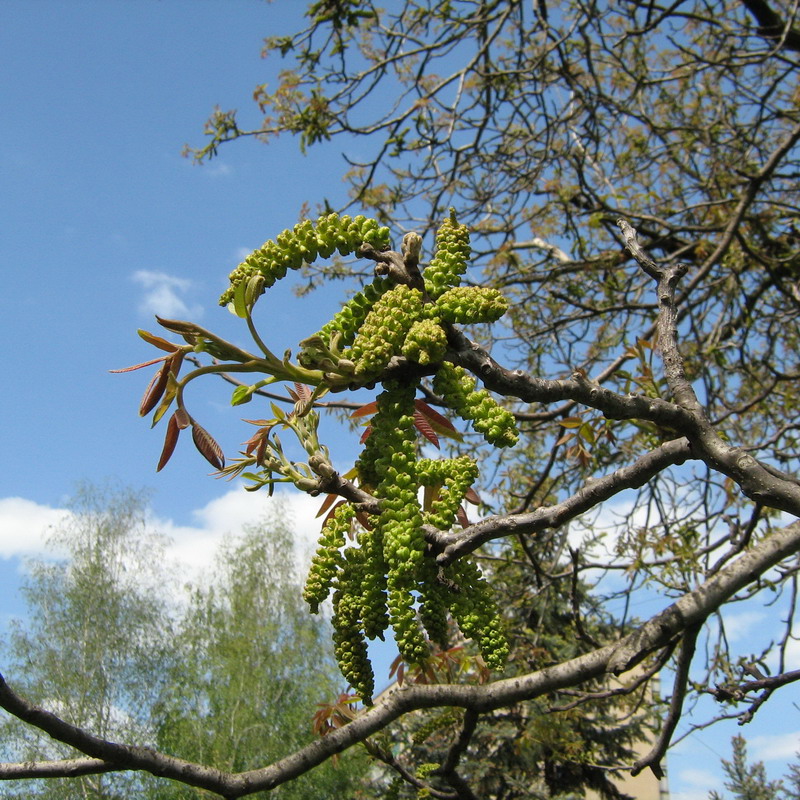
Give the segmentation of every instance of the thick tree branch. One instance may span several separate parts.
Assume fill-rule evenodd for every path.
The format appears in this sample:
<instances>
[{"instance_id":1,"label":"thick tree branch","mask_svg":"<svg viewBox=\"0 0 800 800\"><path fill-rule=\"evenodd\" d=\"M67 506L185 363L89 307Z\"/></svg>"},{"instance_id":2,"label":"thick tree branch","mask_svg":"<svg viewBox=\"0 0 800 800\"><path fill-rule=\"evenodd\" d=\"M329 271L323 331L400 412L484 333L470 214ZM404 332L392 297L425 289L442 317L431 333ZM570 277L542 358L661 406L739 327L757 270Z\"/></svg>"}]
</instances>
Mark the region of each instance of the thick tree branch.
<instances>
[{"instance_id":1,"label":"thick tree branch","mask_svg":"<svg viewBox=\"0 0 800 800\"><path fill-rule=\"evenodd\" d=\"M138 769L205 789L231 799L271 789L308 771L332 756L364 740L408 712L419 709L450 706L463 708L479 714L536 698L548 693L580 685L607 672L621 674L700 623L735 594L800 548L800 525L800 521L773 533L693 591L686 594L623 639L557 665L528 674L483 685L406 685L393 690L374 706L365 710L351 722L289 756L265 768L234 774L169 756L144 748L109 742L67 723L56 716L25 701L0 678L0 707L58 740L119 769ZM0 775L0 779L18 778L8 766ZM65 765L64 776L69 774Z\"/></svg>"},{"instance_id":2,"label":"thick tree branch","mask_svg":"<svg viewBox=\"0 0 800 800\"><path fill-rule=\"evenodd\" d=\"M543 506L531 512L487 518L456 533L446 535L440 534L435 538L435 545L444 549L437 561L442 564L448 564L491 540L515 534L528 535L547 529L559 527L626 489L639 488L668 467L683 463L694 456L685 437L667 442L639 458L632 464L621 468L606 476L593 480L563 502L550 506Z\"/></svg>"}]
</instances>

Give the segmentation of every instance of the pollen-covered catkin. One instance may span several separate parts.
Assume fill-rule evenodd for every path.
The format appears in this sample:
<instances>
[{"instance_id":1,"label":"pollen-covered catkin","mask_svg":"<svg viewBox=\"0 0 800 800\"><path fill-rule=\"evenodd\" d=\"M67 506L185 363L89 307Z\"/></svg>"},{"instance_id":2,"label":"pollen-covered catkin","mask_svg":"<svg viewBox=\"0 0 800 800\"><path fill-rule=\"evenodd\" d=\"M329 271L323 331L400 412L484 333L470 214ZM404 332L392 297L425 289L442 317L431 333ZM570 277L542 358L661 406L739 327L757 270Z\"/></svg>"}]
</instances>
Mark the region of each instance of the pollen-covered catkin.
<instances>
[{"instance_id":1,"label":"pollen-covered catkin","mask_svg":"<svg viewBox=\"0 0 800 800\"><path fill-rule=\"evenodd\" d=\"M518 440L519 435L513 415L506 409L500 406L485 389L476 390L476 382L464 369L448 362L443 362L435 374L433 381L433 390L442 397L447 405L454 410L464 419L470 421L474 430L483 435L487 442L499 447L514 446Z\"/></svg>"},{"instance_id":2,"label":"pollen-covered catkin","mask_svg":"<svg viewBox=\"0 0 800 800\"><path fill-rule=\"evenodd\" d=\"M432 319L422 319L413 323L408 332L402 347L402 354L407 358L424 366L433 363L437 363L441 361L447 349L447 338L442 326Z\"/></svg>"},{"instance_id":3,"label":"pollen-covered catkin","mask_svg":"<svg viewBox=\"0 0 800 800\"><path fill-rule=\"evenodd\" d=\"M425 288L429 296L434 300L450 288L459 285L461 277L466 270L471 253L469 231L466 225L459 224L454 211L451 207L450 213L437 231L434 255L423 274Z\"/></svg>"},{"instance_id":4,"label":"pollen-covered catkin","mask_svg":"<svg viewBox=\"0 0 800 800\"><path fill-rule=\"evenodd\" d=\"M505 665L509 651L509 646L491 590L476 564L467 559L461 559L447 569L448 576L454 580L460 590L452 592L450 609L460 628L465 635L475 641L488 667L494 670L501 670Z\"/></svg>"},{"instance_id":5,"label":"pollen-covered catkin","mask_svg":"<svg viewBox=\"0 0 800 800\"><path fill-rule=\"evenodd\" d=\"M229 274L230 286L222 295L219 302L224 305L230 302L239 283L257 273L264 275L264 290L286 275L288 269L298 269L305 263L311 263L319 257L327 258L337 251L342 255L348 255L356 251L361 244L366 242L379 249L389 245L389 228L381 227L377 221L361 216L353 218L336 214L321 215L315 223L305 220L299 223L291 230L285 230L273 240L269 240L248 256Z\"/></svg>"},{"instance_id":6,"label":"pollen-covered catkin","mask_svg":"<svg viewBox=\"0 0 800 800\"><path fill-rule=\"evenodd\" d=\"M348 504L341 504L335 511L322 528L317 551L313 557L304 589L303 595L313 613L317 613L319 606L329 595L333 579L342 562L341 549L345 544L345 539L355 515L354 509Z\"/></svg>"},{"instance_id":7,"label":"pollen-covered catkin","mask_svg":"<svg viewBox=\"0 0 800 800\"><path fill-rule=\"evenodd\" d=\"M486 323L493 322L501 318L508 309L508 303L500 291L494 288L482 287L458 286L448 290L441 295L436 302L436 310L441 320L448 323L463 324Z\"/></svg>"},{"instance_id":8,"label":"pollen-covered catkin","mask_svg":"<svg viewBox=\"0 0 800 800\"><path fill-rule=\"evenodd\" d=\"M420 317L422 310L422 295L420 291L402 284L394 287L381 296L374 304L360 328L354 342L352 349L345 354L355 365L355 377L360 378L376 375L382 371L393 356L400 353L402 344L413 322Z\"/></svg>"}]
</instances>

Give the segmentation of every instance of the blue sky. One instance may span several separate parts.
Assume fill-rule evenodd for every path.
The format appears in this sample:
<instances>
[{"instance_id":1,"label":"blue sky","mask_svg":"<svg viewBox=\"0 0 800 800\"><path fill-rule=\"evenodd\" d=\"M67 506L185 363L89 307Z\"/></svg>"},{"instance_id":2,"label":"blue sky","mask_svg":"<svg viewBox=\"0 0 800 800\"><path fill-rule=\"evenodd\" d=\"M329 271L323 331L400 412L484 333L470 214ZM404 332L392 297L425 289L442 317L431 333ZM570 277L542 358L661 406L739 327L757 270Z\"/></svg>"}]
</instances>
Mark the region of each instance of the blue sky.
<instances>
[{"instance_id":1,"label":"blue sky","mask_svg":"<svg viewBox=\"0 0 800 800\"><path fill-rule=\"evenodd\" d=\"M269 501L208 477L210 468L184 438L168 467L155 474L163 433L137 417L138 403L151 371L115 376L108 372L158 355L136 336L136 328L157 329L152 314L190 318L235 338L243 336L237 321L215 303L228 274L245 253L296 222L302 204L328 197L334 205L345 200L344 164L334 150L315 150L303 157L290 138L268 146L246 140L223 149L220 158L201 168L181 156L183 143L200 144L203 123L215 105L240 108L244 124L259 122L251 97L255 85L273 80L280 63L260 59L262 37L295 30L303 3L217 0L102 0L1 0L0 5L0 56L3 117L0 152L0 313L0 332L5 343L0 472L0 573L3 619L21 609L16 593L21 556L40 552L43 531L62 516L64 504L80 480L152 488L153 521L176 540L175 555L202 562L223 533L256 516ZM289 286L278 285L258 305L259 322L279 353L316 329L337 309L342 295L327 290L296 301ZM687 800L701 797L718 785L718 760L735 728L731 725L718 735L695 738L670 763L672 790ZM231 455L249 433L238 417L260 415L251 405L241 414L229 407L229 389L220 384L190 395L190 410ZM785 717L786 730L752 727L753 753L778 772L797 747L795 711ZM357 448L352 436L329 424L323 430L342 466L352 463ZM299 534L308 541L317 529L312 504L300 498L292 501ZM739 629L743 636L763 619L742 617Z\"/></svg>"}]
</instances>

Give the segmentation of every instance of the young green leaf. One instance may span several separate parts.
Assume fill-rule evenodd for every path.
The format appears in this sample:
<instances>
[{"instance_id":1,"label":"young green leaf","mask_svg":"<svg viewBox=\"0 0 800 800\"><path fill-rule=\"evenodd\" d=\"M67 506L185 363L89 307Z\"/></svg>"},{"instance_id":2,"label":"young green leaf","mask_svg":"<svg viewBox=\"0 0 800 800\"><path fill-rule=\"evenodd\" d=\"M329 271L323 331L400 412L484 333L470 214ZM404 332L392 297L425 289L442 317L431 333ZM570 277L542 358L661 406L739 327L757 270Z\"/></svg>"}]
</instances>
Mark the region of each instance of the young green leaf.
<instances>
[{"instance_id":1,"label":"young green leaf","mask_svg":"<svg viewBox=\"0 0 800 800\"><path fill-rule=\"evenodd\" d=\"M245 298L245 294L247 286L247 281L241 281L236 287L234 292L232 305L234 314L238 317L246 319L248 314Z\"/></svg>"},{"instance_id":2,"label":"young green leaf","mask_svg":"<svg viewBox=\"0 0 800 800\"><path fill-rule=\"evenodd\" d=\"M231 405L235 406L247 403L252 400L252 386L246 386L242 385L235 388L232 394Z\"/></svg>"}]
</instances>

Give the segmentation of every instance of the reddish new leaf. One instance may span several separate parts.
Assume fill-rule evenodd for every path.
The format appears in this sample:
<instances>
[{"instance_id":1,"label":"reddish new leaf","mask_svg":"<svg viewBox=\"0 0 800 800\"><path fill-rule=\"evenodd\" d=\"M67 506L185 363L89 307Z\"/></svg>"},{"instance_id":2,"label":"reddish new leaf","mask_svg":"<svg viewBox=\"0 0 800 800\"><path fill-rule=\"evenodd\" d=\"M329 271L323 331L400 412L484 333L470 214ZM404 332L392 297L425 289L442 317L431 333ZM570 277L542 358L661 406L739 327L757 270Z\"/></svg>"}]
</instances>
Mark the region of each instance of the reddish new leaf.
<instances>
[{"instance_id":1,"label":"reddish new leaf","mask_svg":"<svg viewBox=\"0 0 800 800\"><path fill-rule=\"evenodd\" d=\"M363 432L359 440L359 444L364 444L372 433L372 426L367 426Z\"/></svg>"},{"instance_id":2,"label":"reddish new leaf","mask_svg":"<svg viewBox=\"0 0 800 800\"><path fill-rule=\"evenodd\" d=\"M390 668L389 677L390 679L396 676L398 686L402 686L404 680L405 670L405 665L402 656L398 655L391 664Z\"/></svg>"},{"instance_id":3,"label":"reddish new leaf","mask_svg":"<svg viewBox=\"0 0 800 800\"><path fill-rule=\"evenodd\" d=\"M137 370L158 363L162 362L169 358L169 356L164 356L158 358L149 360L129 367L109 370L110 373L116 373L114 374L124 373Z\"/></svg>"},{"instance_id":4,"label":"reddish new leaf","mask_svg":"<svg viewBox=\"0 0 800 800\"><path fill-rule=\"evenodd\" d=\"M362 406L351 414L350 418L354 419L374 415L377 411L377 401L373 401Z\"/></svg>"},{"instance_id":5,"label":"reddish new leaf","mask_svg":"<svg viewBox=\"0 0 800 800\"><path fill-rule=\"evenodd\" d=\"M414 416L414 420L415 426L420 433L438 449L440 448L439 440L435 432L426 417L419 411L415 409Z\"/></svg>"},{"instance_id":6,"label":"reddish new leaf","mask_svg":"<svg viewBox=\"0 0 800 800\"><path fill-rule=\"evenodd\" d=\"M160 337L141 329L137 331L140 337L150 344L162 350L172 353L178 350L178 346Z\"/></svg>"},{"instance_id":7,"label":"reddish new leaf","mask_svg":"<svg viewBox=\"0 0 800 800\"><path fill-rule=\"evenodd\" d=\"M224 469L225 461L223 451L211 435L203 428L194 421L192 424L192 435L195 446L200 453L215 469L220 470Z\"/></svg>"},{"instance_id":8,"label":"reddish new leaf","mask_svg":"<svg viewBox=\"0 0 800 800\"><path fill-rule=\"evenodd\" d=\"M461 442L463 441L463 436L454 426L452 422L440 414L436 411L424 401L420 399L415 399L415 407L418 412L425 417L431 429L439 436L443 436Z\"/></svg>"},{"instance_id":9,"label":"reddish new leaf","mask_svg":"<svg viewBox=\"0 0 800 800\"><path fill-rule=\"evenodd\" d=\"M472 523L470 523L465 510L463 506L459 506L456 515L457 520L463 529L467 527Z\"/></svg>"},{"instance_id":10,"label":"reddish new leaf","mask_svg":"<svg viewBox=\"0 0 800 800\"><path fill-rule=\"evenodd\" d=\"M475 505L480 505L482 501L481 500L478 494L474 489L470 487L467 491L465 495L465 500Z\"/></svg>"},{"instance_id":11,"label":"reddish new leaf","mask_svg":"<svg viewBox=\"0 0 800 800\"><path fill-rule=\"evenodd\" d=\"M160 458L157 467L157 473L167 464L173 453L178 440L181 428L177 410L170 418L167 426L164 444Z\"/></svg>"},{"instance_id":12,"label":"reddish new leaf","mask_svg":"<svg viewBox=\"0 0 800 800\"><path fill-rule=\"evenodd\" d=\"M455 432L456 430L452 422L434 409L426 402L419 398L415 400L415 406L417 410L431 421L436 423L441 427Z\"/></svg>"},{"instance_id":13,"label":"reddish new leaf","mask_svg":"<svg viewBox=\"0 0 800 800\"><path fill-rule=\"evenodd\" d=\"M199 336L203 333L199 327L192 323L184 321L164 319L156 315L156 319L161 326L173 332L183 335Z\"/></svg>"},{"instance_id":14,"label":"reddish new leaf","mask_svg":"<svg viewBox=\"0 0 800 800\"><path fill-rule=\"evenodd\" d=\"M306 402L311 401L312 393L308 386L298 382L295 382L294 386L295 386L297 397L302 401Z\"/></svg>"},{"instance_id":15,"label":"reddish new leaf","mask_svg":"<svg viewBox=\"0 0 800 800\"><path fill-rule=\"evenodd\" d=\"M327 495L315 517L318 518L327 512L338 497L338 494L332 493Z\"/></svg>"},{"instance_id":16,"label":"reddish new leaf","mask_svg":"<svg viewBox=\"0 0 800 800\"><path fill-rule=\"evenodd\" d=\"M356 511L356 518L360 525L367 530L372 530L375 528L370 521L368 516L365 512L361 511Z\"/></svg>"},{"instance_id":17,"label":"reddish new leaf","mask_svg":"<svg viewBox=\"0 0 800 800\"><path fill-rule=\"evenodd\" d=\"M140 405L139 412L140 416L146 416L157 405L164 393L169 379L170 369L169 358L153 377L144 394Z\"/></svg>"}]
</instances>

